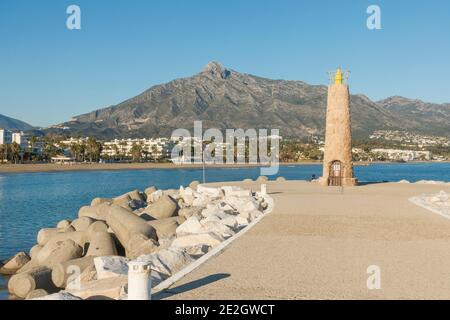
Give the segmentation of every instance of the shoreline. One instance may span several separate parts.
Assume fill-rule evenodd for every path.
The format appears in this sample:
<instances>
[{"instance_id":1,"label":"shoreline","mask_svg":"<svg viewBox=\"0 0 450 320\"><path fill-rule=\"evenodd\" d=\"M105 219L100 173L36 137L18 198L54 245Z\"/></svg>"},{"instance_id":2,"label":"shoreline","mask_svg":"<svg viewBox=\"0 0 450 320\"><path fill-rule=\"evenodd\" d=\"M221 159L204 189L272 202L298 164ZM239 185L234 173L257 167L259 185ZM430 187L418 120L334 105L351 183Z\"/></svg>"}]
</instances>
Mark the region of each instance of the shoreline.
<instances>
[{"instance_id":1,"label":"shoreline","mask_svg":"<svg viewBox=\"0 0 450 320\"><path fill-rule=\"evenodd\" d=\"M179 165L171 163L110 163L100 164L96 163L86 164L75 164L71 165L49 164L44 163L42 164L6 164L0 165L0 174L28 173L47 172L83 171L111 171L134 170L170 169L201 169L203 164L183 164ZM218 164L208 165L208 164L204 166L208 169L213 168L245 168L262 167L265 165L259 164ZM282 163L278 164L281 166L298 165L306 165L321 164L321 162L308 161L308 162Z\"/></svg>"},{"instance_id":2,"label":"shoreline","mask_svg":"<svg viewBox=\"0 0 450 320\"><path fill-rule=\"evenodd\" d=\"M83 164L83 163L60 165L62 164L40 163L35 164L0 164L0 174L31 173L57 172L80 171L115 171L138 170L167 169L201 169L203 164L184 164L178 165L171 163L92 163ZM378 161L376 162L355 162L353 166L367 166L373 164L422 164L427 163L431 164L438 163L450 163L449 161L413 161L404 163L392 162L384 162ZM204 167L208 169L214 168L218 169L223 168L245 168L262 167L265 165L259 164L208 164ZM300 162L287 162L279 163L279 166L315 165L318 164L322 165L322 161L304 161Z\"/></svg>"}]
</instances>

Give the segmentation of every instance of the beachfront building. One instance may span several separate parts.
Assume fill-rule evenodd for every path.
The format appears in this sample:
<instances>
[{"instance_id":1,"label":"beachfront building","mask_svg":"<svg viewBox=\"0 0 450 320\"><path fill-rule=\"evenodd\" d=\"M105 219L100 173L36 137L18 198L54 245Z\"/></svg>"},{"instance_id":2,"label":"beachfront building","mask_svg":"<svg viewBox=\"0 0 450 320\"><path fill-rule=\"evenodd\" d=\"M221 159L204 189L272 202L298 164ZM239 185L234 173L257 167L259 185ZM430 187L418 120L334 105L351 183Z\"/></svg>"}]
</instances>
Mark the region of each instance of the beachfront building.
<instances>
[{"instance_id":1,"label":"beachfront building","mask_svg":"<svg viewBox=\"0 0 450 320\"><path fill-rule=\"evenodd\" d=\"M323 168L323 174L319 181L322 186L353 186L357 184L357 180L353 176L352 151L351 128L350 105L350 100L349 89L347 83L348 72L342 72L339 67L338 70L330 73L330 84L328 87L328 95L326 119L326 129Z\"/></svg>"},{"instance_id":2,"label":"beachfront building","mask_svg":"<svg viewBox=\"0 0 450 320\"><path fill-rule=\"evenodd\" d=\"M12 142L12 132L6 129L1 129L0 127L0 145L7 144L11 144Z\"/></svg>"},{"instance_id":3,"label":"beachfront building","mask_svg":"<svg viewBox=\"0 0 450 320\"><path fill-rule=\"evenodd\" d=\"M27 148L29 144L29 141L27 136L22 132L15 132L11 134L11 137L12 143L17 143L20 147L23 150Z\"/></svg>"},{"instance_id":4,"label":"beachfront building","mask_svg":"<svg viewBox=\"0 0 450 320\"><path fill-rule=\"evenodd\" d=\"M406 161L404 162L413 161L429 161L433 159L432 153L429 151L402 150L394 149L383 149L380 148L376 149L372 149L371 152L380 158L389 160L398 161Z\"/></svg>"},{"instance_id":5,"label":"beachfront building","mask_svg":"<svg viewBox=\"0 0 450 320\"><path fill-rule=\"evenodd\" d=\"M170 152L169 148L171 144L169 140L165 138L148 139L142 138L144 139L117 139L110 141L104 142L103 146L102 155L110 157L132 157L132 152L133 146L137 145L141 146L142 153L143 157L150 157L154 159L158 159L170 156Z\"/></svg>"}]
</instances>

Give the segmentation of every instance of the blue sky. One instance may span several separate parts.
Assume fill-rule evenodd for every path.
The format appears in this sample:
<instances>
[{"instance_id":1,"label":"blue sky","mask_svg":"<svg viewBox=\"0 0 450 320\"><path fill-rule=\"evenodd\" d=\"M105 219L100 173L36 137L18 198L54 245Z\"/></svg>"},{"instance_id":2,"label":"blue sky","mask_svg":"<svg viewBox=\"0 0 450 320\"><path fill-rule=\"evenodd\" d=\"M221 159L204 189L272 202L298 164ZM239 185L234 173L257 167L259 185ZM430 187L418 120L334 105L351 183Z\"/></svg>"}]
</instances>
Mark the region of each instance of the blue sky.
<instances>
[{"instance_id":1,"label":"blue sky","mask_svg":"<svg viewBox=\"0 0 450 320\"><path fill-rule=\"evenodd\" d=\"M0 113L42 126L63 122L76 115L121 102L156 84L195 74L209 61L216 60L235 70L270 78L300 80L315 84L327 84L326 72L340 65L351 70L350 84L352 93L363 93L376 100L395 95L400 95L432 102L450 102L450 4L448 0L415 1L341 0L278 1L260 0L189 0L110 0L0 0ZM68 30L66 26L66 8L72 4L80 5L82 14L82 30ZM368 30L366 26L367 7L372 4L380 5L382 15L382 30Z\"/></svg>"}]
</instances>

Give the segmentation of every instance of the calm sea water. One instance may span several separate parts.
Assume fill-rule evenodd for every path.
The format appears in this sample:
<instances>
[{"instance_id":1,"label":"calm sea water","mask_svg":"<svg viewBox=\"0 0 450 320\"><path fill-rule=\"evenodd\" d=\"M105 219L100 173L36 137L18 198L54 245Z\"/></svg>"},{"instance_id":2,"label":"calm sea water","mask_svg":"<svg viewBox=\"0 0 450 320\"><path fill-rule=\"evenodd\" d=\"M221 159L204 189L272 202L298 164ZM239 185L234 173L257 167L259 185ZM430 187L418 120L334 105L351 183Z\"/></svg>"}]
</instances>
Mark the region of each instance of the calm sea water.
<instances>
[{"instance_id":1,"label":"calm sea water","mask_svg":"<svg viewBox=\"0 0 450 320\"><path fill-rule=\"evenodd\" d=\"M59 220L75 218L80 207L89 204L94 197L113 197L135 189L144 189L152 184L162 189L171 188L177 188L181 185L188 185L192 180L202 180L202 169L194 169L158 170L125 171L96 171L44 173L0 174L0 261L20 251L28 251L35 243L38 230L45 227L53 227ZM427 180L439 180L450 181L450 163L421 163L419 164L375 164L368 166L355 166L355 172L359 180L372 182L387 181L398 181L405 178L410 181ZM206 168L206 177L208 182L227 181L234 181L249 178L255 179L260 175L259 168L236 168L216 169ZM309 179L314 173L318 178L321 174L321 164L315 165L297 165L280 167L278 176L283 176L289 180L298 180ZM0 276L0 299L4 299L8 296L4 288L6 279Z\"/></svg>"}]
</instances>

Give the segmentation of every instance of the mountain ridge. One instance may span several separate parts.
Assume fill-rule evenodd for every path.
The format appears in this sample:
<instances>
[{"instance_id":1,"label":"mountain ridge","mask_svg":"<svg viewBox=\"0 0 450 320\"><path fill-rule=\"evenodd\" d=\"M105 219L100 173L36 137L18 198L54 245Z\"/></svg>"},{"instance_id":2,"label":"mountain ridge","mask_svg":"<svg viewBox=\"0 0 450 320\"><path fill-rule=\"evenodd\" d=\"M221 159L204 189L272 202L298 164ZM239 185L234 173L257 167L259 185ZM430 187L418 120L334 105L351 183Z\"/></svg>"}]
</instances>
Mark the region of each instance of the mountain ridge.
<instances>
[{"instance_id":1,"label":"mountain ridge","mask_svg":"<svg viewBox=\"0 0 450 320\"><path fill-rule=\"evenodd\" d=\"M33 130L34 128L33 126L23 121L0 114L0 128L9 130L26 131Z\"/></svg>"},{"instance_id":2,"label":"mountain ridge","mask_svg":"<svg viewBox=\"0 0 450 320\"><path fill-rule=\"evenodd\" d=\"M71 121L58 125L67 129L49 128L47 132L64 132L70 134L89 135L102 138L156 136L169 136L174 129L183 128L192 131L194 120L203 120L204 129L213 127L221 129L252 128L280 129L281 136L292 137L305 137L312 134L323 135L325 123L327 85L311 85L302 81L269 79L225 68L219 63L214 61L209 63L197 74L153 86L139 94L118 104L76 116ZM450 136L450 104L436 104L395 96L374 102L363 94L351 95L352 117L352 128L355 137L368 137L374 130L409 130L421 133L438 133Z\"/></svg>"}]
</instances>

